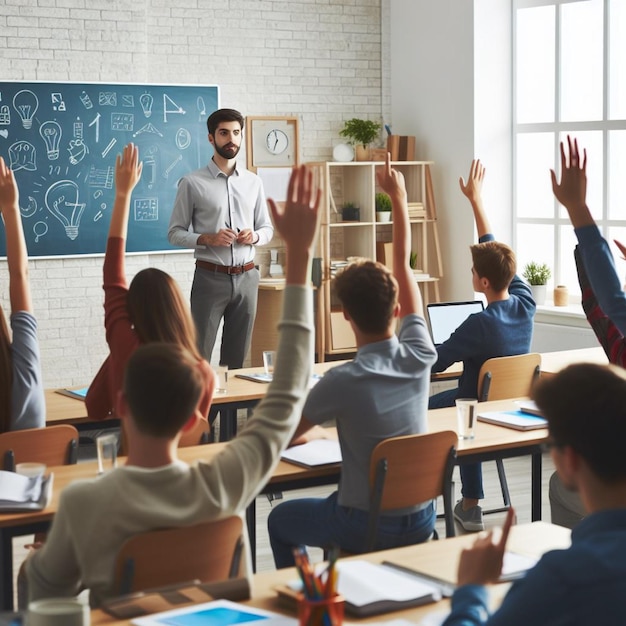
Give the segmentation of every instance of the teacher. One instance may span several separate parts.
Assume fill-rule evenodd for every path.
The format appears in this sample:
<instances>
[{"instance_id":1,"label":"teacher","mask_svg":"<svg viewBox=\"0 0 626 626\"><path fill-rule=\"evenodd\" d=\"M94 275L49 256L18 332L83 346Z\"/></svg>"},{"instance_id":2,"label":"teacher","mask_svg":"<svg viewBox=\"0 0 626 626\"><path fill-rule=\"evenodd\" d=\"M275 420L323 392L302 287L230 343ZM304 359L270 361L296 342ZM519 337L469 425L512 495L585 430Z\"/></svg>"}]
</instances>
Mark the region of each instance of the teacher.
<instances>
[{"instance_id":1,"label":"teacher","mask_svg":"<svg viewBox=\"0 0 626 626\"><path fill-rule=\"evenodd\" d=\"M260 177L237 165L236 159L241 146L245 118L235 109L218 109L207 118L208 139L214 149L214 154L207 166L188 174L180 180L168 232L170 244L195 249L196 266L191 293L191 310L197 328L199 348L206 359L210 360L220 322L223 318L222 342L219 363L230 368L241 368L248 350L257 307L259 272L254 263L255 246L267 244L274 234Z\"/></svg>"}]
</instances>

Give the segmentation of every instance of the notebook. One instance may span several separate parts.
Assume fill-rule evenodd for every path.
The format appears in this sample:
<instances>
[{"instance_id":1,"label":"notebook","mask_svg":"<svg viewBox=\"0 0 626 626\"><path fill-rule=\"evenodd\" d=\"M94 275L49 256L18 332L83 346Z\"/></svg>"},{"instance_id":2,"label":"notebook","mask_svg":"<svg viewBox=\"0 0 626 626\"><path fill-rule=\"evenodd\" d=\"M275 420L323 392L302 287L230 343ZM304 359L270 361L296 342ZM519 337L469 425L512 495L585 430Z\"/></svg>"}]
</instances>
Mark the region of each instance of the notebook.
<instances>
[{"instance_id":1,"label":"notebook","mask_svg":"<svg viewBox=\"0 0 626 626\"><path fill-rule=\"evenodd\" d=\"M324 465L340 463L342 460L341 450L338 439L315 439L306 443L288 448L281 453L281 459L300 466L309 468Z\"/></svg>"},{"instance_id":2,"label":"notebook","mask_svg":"<svg viewBox=\"0 0 626 626\"><path fill-rule=\"evenodd\" d=\"M431 334L433 341L436 346L440 345L447 341L451 335L471 314L482 312L484 308L483 302L479 300L474 301L465 301L451 302L431 303L427 304L427 311Z\"/></svg>"},{"instance_id":3,"label":"notebook","mask_svg":"<svg viewBox=\"0 0 626 626\"><path fill-rule=\"evenodd\" d=\"M84 387L79 389L60 389L56 390L56 393L80 400L85 400L89 387Z\"/></svg>"},{"instance_id":4,"label":"notebook","mask_svg":"<svg viewBox=\"0 0 626 626\"><path fill-rule=\"evenodd\" d=\"M345 598L345 610L350 616L363 617L390 612L439 601L442 596L441 586L432 581L401 571L386 564L376 564L361 560L341 560L337 563L338 573L338 592ZM280 599L292 605L297 599L302 587L300 580L295 580L275 587Z\"/></svg>"},{"instance_id":5,"label":"notebook","mask_svg":"<svg viewBox=\"0 0 626 626\"><path fill-rule=\"evenodd\" d=\"M548 423L546 419L537 415L533 415L519 410L511 411L498 411L479 413L477 419L480 421L510 428L523 431L547 428Z\"/></svg>"},{"instance_id":6,"label":"notebook","mask_svg":"<svg viewBox=\"0 0 626 626\"><path fill-rule=\"evenodd\" d=\"M197 604L183 608L132 619L131 624L138 626L199 626L203 625L216 626L234 626L257 621L259 626L297 626L298 623L296 619L268 611L225 600L216 600L208 603Z\"/></svg>"}]
</instances>

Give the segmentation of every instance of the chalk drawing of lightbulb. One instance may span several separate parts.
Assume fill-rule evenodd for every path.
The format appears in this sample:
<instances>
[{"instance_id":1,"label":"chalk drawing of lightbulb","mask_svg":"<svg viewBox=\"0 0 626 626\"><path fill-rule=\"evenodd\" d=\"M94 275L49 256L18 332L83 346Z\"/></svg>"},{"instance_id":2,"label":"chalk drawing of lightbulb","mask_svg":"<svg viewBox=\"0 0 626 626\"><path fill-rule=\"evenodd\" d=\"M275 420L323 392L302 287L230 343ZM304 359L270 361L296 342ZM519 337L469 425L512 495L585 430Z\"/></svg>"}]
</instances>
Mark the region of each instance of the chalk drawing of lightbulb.
<instances>
[{"instance_id":1,"label":"chalk drawing of lightbulb","mask_svg":"<svg viewBox=\"0 0 626 626\"><path fill-rule=\"evenodd\" d=\"M139 100L144 114L147 119L152 115L153 98L150 94L146 92L140 96Z\"/></svg>"},{"instance_id":2,"label":"chalk drawing of lightbulb","mask_svg":"<svg viewBox=\"0 0 626 626\"><path fill-rule=\"evenodd\" d=\"M46 121L39 127L39 132L45 143L47 152L47 156L49 160L57 160L59 157L59 145L62 133L60 125L54 121Z\"/></svg>"},{"instance_id":3,"label":"chalk drawing of lightbulb","mask_svg":"<svg viewBox=\"0 0 626 626\"><path fill-rule=\"evenodd\" d=\"M87 204L79 202L79 189L76 183L70 180L61 180L50 186L45 195L45 204L49 212L61 222L69 239L74 240L77 238L79 229L80 221L86 205Z\"/></svg>"},{"instance_id":4,"label":"chalk drawing of lightbulb","mask_svg":"<svg viewBox=\"0 0 626 626\"><path fill-rule=\"evenodd\" d=\"M13 105L22 120L22 124L25 129L31 129L33 117L37 111L39 102L37 97L31 90L21 90L15 94L13 101Z\"/></svg>"}]
</instances>

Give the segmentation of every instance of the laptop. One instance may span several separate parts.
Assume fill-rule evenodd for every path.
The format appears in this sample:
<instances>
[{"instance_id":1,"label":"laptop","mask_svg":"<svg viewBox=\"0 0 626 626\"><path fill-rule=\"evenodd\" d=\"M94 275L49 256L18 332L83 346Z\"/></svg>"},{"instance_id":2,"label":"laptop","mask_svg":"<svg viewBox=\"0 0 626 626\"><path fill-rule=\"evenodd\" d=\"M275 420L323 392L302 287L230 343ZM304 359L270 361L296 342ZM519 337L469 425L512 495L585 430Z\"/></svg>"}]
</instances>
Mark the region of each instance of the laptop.
<instances>
[{"instance_id":1,"label":"laptop","mask_svg":"<svg viewBox=\"0 0 626 626\"><path fill-rule=\"evenodd\" d=\"M427 311L431 334L435 346L443 344L451 335L471 314L478 313L484 310L484 306L481 300L467 301L432 303L427 304Z\"/></svg>"}]
</instances>

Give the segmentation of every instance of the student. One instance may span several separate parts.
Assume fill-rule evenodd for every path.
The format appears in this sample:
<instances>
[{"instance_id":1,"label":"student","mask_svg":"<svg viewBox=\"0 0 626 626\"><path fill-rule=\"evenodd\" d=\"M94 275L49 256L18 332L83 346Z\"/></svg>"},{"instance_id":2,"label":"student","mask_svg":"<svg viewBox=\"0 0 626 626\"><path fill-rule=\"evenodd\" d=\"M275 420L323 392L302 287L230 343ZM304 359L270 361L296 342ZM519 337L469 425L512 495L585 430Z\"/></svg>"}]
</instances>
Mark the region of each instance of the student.
<instances>
[{"instance_id":1,"label":"student","mask_svg":"<svg viewBox=\"0 0 626 626\"><path fill-rule=\"evenodd\" d=\"M561 181L557 182L556 173L551 169L552 186L555 197L567 210L578 240L577 249L601 309L623 335L626 335L626 297L616 271L612 255L606 241L601 235L586 203L586 172L587 156L585 151L580 156L577 141L567 136L569 159L561 142Z\"/></svg>"},{"instance_id":2,"label":"student","mask_svg":"<svg viewBox=\"0 0 626 626\"><path fill-rule=\"evenodd\" d=\"M218 109L207 118L208 139L214 149L214 154L207 166L186 175L180 180L167 236L171 244L195 249L196 265L191 294L191 310L198 329L200 351L210 360L220 323L223 319L222 341L219 363L230 368L241 368L249 348L256 313L259 275L254 263L255 247L269 243L274 233L268 213L261 179L236 163L243 137L244 119L241 113L233 109Z\"/></svg>"},{"instance_id":3,"label":"student","mask_svg":"<svg viewBox=\"0 0 626 626\"><path fill-rule=\"evenodd\" d=\"M479 160L472 160L467 183L460 177L461 192L469 199L473 211L479 238L479 243L470 247L473 263L471 267L473 291L484 294L487 301L487 308L480 313L471 315L452 335L448 340L437 348L438 358L432 371L441 372L455 362L463 361L463 371L457 388L442 392L431 397L429 403L429 409L454 406L456 398L476 398L478 393L478 377L481 366L489 358L529 353L536 306L529 287L516 273L516 261L514 252L505 244L495 241L483 205L481 193L485 170ZM462 499L455 505L454 516L464 529L470 532L484 530L484 525L479 500L483 498L482 471L481 463L459 466L462 485Z\"/></svg>"},{"instance_id":4,"label":"student","mask_svg":"<svg viewBox=\"0 0 626 626\"><path fill-rule=\"evenodd\" d=\"M498 610L490 617L485 584L496 581L500 574L507 536L514 515L510 510L501 540L494 543L491 534L476 541L473 548L462 552L458 569L458 586L452 598L450 616L444 621L445 626L514 626L587 625L600 623L606 626L624 625L624 598L626 594L626 465L623 461L623 443L626 439L626 372L618 368L589 364L576 364L566 368L550 379L542 380L534 392L535 400L548 421L551 455L563 484L578 491L588 515L572 532L571 548L548 552L524 578L514 583Z\"/></svg>"},{"instance_id":5,"label":"student","mask_svg":"<svg viewBox=\"0 0 626 626\"><path fill-rule=\"evenodd\" d=\"M46 544L26 560L29 598L74 596L82 587L90 588L90 604L95 607L114 593L112 586L113 565L119 548L132 535L153 529L192 524L242 513L267 482L296 426L310 378L313 359L312 294L308 286L313 243L318 227L319 191L314 191L311 172L302 166L292 174L286 207L283 212L270 200L274 222L287 247L286 285L278 351L273 380L265 397L256 408L246 426L221 454L209 461L190 466L177 459L177 442L184 430L192 428L199 417L197 404L204 391L204 380L195 356L179 344L155 343L139 347L130 357L117 409L127 425L129 451L127 464L99 478L73 483L62 492L58 510Z\"/></svg>"},{"instance_id":6,"label":"student","mask_svg":"<svg viewBox=\"0 0 626 626\"><path fill-rule=\"evenodd\" d=\"M45 426L45 402L42 383L39 346L37 339L37 323L34 316L28 274L28 260L19 207L19 193L13 172L0 156L0 210L5 228L7 263L9 274L9 296L11 308L10 322L12 333L12 340L7 327L4 313L0 306L0 432Z\"/></svg>"},{"instance_id":7,"label":"student","mask_svg":"<svg viewBox=\"0 0 626 626\"><path fill-rule=\"evenodd\" d=\"M406 188L402 174L392 169L388 154L385 166L378 175L378 184L391 198L394 210L393 231L393 273L379 263L364 261L351 264L335 278L334 289L343 307L344 315L356 336L357 354L353 361L330 370L308 394L294 443L324 435L320 424L331 419L336 419L343 460L339 490L326 499L301 499L283 503L272 511L268 520L269 535L276 567L283 568L294 564L292 547L301 544L324 547L335 544L351 552L363 552L366 546L369 499L369 468L371 452L378 443L390 437L427 432L427 398L430 382L430 369L436 354L423 317L422 299L409 264L410 242ZM429 538L434 528L435 518L434 502L428 501L410 510L382 516L376 544L377 549L417 543ZM396 322L401 317L399 333L395 336Z\"/></svg>"},{"instance_id":8,"label":"student","mask_svg":"<svg viewBox=\"0 0 626 626\"><path fill-rule=\"evenodd\" d=\"M586 204L586 175L587 155L585 150L581 157L576 139L567 136L567 151L561 141L561 182L557 181L556 173L551 169L552 186L555 197L567 210L578 240L574 253L582 297L582 303L587 319L611 363L626 367L626 341L623 336L626 331L626 298L619 280L609 246L601 234ZM578 495L568 490L555 472L550 478L549 489L552 522L573 529L584 517L585 511ZM624 253L623 245L616 241L619 248Z\"/></svg>"},{"instance_id":9,"label":"student","mask_svg":"<svg viewBox=\"0 0 626 626\"><path fill-rule=\"evenodd\" d=\"M110 353L91 384L86 397L87 412L90 419L102 420L113 414L117 394L122 387L123 374L129 357L139 345L156 341L178 343L196 358L197 366L204 382L203 389L198 409L203 418L207 419L215 383L214 372L197 350L195 328L188 307L177 284L171 276L157 268L148 268L137 273L128 287L125 274L125 248L132 191L141 178L142 164L138 159L138 148L130 142L117 158L115 175L116 193L111 220L104 264L105 320L106 337Z\"/></svg>"}]
</instances>

